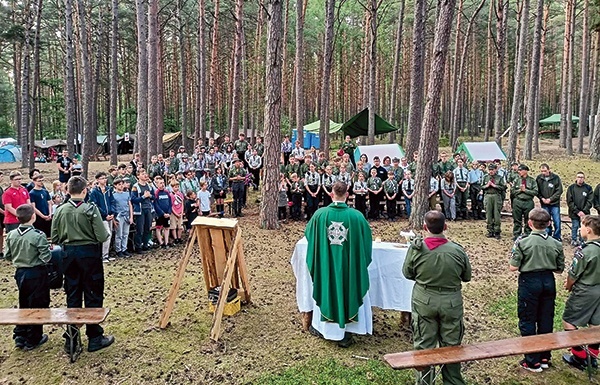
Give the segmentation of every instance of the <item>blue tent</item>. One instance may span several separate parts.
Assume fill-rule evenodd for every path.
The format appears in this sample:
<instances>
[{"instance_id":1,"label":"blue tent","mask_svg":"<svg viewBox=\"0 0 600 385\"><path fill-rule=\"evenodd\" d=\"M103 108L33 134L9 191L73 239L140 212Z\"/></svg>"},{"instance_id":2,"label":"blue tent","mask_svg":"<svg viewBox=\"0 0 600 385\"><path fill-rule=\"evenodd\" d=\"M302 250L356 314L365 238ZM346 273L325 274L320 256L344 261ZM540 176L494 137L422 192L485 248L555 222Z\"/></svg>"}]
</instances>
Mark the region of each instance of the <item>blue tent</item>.
<instances>
[{"instance_id":1,"label":"blue tent","mask_svg":"<svg viewBox=\"0 0 600 385\"><path fill-rule=\"evenodd\" d=\"M12 145L7 145L0 148L0 163L7 163L18 162L22 160L21 150L20 147Z\"/></svg>"}]
</instances>

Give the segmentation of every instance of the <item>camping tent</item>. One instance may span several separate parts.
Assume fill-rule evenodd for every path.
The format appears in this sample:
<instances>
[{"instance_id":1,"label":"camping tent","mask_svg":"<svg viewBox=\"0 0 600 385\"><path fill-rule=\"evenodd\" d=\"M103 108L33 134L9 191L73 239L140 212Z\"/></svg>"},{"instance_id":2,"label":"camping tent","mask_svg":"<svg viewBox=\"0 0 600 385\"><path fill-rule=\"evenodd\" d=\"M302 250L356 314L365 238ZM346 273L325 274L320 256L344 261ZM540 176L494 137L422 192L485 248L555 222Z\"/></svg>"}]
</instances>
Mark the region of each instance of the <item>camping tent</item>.
<instances>
[{"instance_id":1,"label":"camping tent","mask_svg":"<svg viewBox=\"0 0 600 385\"><path fill-rule=\"evenodd\" d=\"M341 130L347 135L353 138L360 136L368 136L368 108L355 115L342 125ZM392 132L398 130L396 128L375 113L375 134L377 135Z\"/></svg>"},{"instance_id":2,"label":"camping tent","mask_svg":"<svg viewBox=\"0 0 600 385\"><path fill-rule=\"evenodd\" d=\"M499 147L497 143L493 141L489 142L464 142L458 147L457 152L464 152L470 162L475 161L491 161L497 159L506 160L506 156L503 150Z\"/></svg>"},{"instance_id":3,"label":"camping tent","mask_svg":"<svg viewBox=\"0 0 600 385\"><path fill-rule=\"evenodd\" d=\"M539 122L540 125L547 125L560 124L561 122L561 114L554 114L541 120ZM580 119L576 116L572 116L572 123L578 123Z\"/></svg>"},{"instance_id":4,"label":"camping tent","mask_svg":"<svg viewBox=\"0 0 600 385\"><path fill-rule=\"evenodd\" d=\"M366 154L371 163L374 156L379 156L382 161L385 156L388 156L393 159L394 157L401 158L405 155L404 151L399 144L383 144L379 145L371 145L359 146L355 149L354 154L355 161L359 161L361 154Z\"/></svg>"},{"instance_id":5,"label":"camping tent","mask_svg":"<svg viewBox=\"0 0 600 385\"><path fill-rule=\"evenodd\" d=\"M17 140L13 138L0 138L0 147L4 146L8 144L16 145L17 144Z\"/></svg>"},{"instance_id":6,"label":"camping tent","mask_svg":"<svg viewBox=\"0 0 600 385\"><path fill-rule=\"evenodd\" d=\"M66 147L67 143L66 144L66 140L58 139L48 139L44 142L43 140L37 140L34 142L34 146L41 149L46 149L52 147L58 148L62 147Z\"/></svg>"},{"instance_id":7,"label":"camping tent","mask_svg":"<svg viewBox=\"0 0 600 385\"><path fill-rule=\"evenodd\" d=\"M320 120L318 120L303 127L304 131L314 133L319 133L320 127ZM337 132L341 129L342 125L341 123L336 123L330 120L329 123L329 133L332 134Z\"/></svg>"},{"instance_id":8,"label":"camping tent","mask_svg":"<svg viewBox=\"0 0 600 385\"><path fill-rule=\"evenodd\" d=\"M0 148L0 163L11 162L17 162L22 160L21 149L19 146L11 145L7 145Z\"/></svg>"}]
</instances>

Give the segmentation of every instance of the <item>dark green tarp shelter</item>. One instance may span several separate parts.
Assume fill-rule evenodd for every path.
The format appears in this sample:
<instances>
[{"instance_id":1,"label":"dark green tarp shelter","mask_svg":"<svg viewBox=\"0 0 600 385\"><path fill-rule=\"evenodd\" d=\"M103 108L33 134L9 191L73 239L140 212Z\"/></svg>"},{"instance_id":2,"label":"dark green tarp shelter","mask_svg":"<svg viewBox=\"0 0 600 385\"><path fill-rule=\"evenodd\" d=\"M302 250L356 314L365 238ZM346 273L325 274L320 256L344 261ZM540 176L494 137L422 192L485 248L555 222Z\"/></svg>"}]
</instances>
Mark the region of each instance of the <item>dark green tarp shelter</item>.
<instances>
[{"instance_id":1,"label":"dark green tarp shelter","mask_svg":"<svg viewBox=\"0 0 600 385\"><path fill-rule=\"evenodd\" d=\"M353 138L360 136L368 136L368 107L351 118L341 126L341 130L347 135ZM398 129L376 114L375 115L375 134L378 135L395 131Z\"/></svg>"},{"instance_id":2,"label":"dark green tarp shelter","mask_svg":"<svg viewBox=\"0 0 600 385\"><path fill-rule=\"evenodd\" d=\"M560 124L561 122L561 114L554 114L552 115L547 117L539 121L540 126L541 125L547 125ZM580 119L576 116L572 116L572 123L578 123Z\"/></svg>"}]
</instances>

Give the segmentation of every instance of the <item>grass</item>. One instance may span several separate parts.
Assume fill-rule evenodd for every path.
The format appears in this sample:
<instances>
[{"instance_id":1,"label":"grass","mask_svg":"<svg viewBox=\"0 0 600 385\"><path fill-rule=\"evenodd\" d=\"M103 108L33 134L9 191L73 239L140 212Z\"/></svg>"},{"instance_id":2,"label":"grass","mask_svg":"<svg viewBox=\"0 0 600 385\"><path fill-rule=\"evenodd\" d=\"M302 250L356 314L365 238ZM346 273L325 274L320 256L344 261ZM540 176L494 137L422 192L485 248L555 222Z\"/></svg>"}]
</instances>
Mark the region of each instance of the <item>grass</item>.
<instances>
[{"instance_id":1,"label":"grass","mask_svg":"<svg viewBox=\"0 0 600 385\"><path fill-rule=\"evenodd\" d=\"M242 313L223 319L223 334L217 344L208 339L212 316L207 309L207 300L198 256L194 255L186 272L168 328L159 330L157 324L183 248L118 261L105 265L106 286L105 305L113 310L104 325L106 332L116 336L116 345L96 353L84 352L76 364L70 364L62 349L62 330L54 325L44 327L50 338L42 348L29 352L16 351L13 346L11 326L0 326L0 384L249 384L411 384L414 379L412 370L393 371L381 360L384 354L412 349L411 335L402 324L398 312L374 309L374 335L356 337L357 343L348 349L339 349L335 343L320 340L302 331L295 301L295 283L290 260L295 242L302 237L304 223L286 223L277 231L265 231L257 227L257 207L250 207L240 222L244 232L244 245L254 304L243 307ZM516 274L508 271L507 264L511 246L510 235L513 225L508 217L502 221L503 240L484 238L486 224L482 221L449 223L448 237L464 246L473 265L473 281L464 285L465 321L465 344L519 336L516 309ZM519 356L465 363L462 368L468 384L570 385L588 383L585 374L568 368L560 362L561 350L554 353L555 368L540 374L524 372L515 365ZM542 142L543 154L528 162L533 174L541 162L548 162L562 178L566 188L580 168L588 174L588 183L594 186L600 181L597 165L584 156L566 157L550 147L551 142ZM0 308L15 307L18 299L12 266L0 260ZM398 230L408 226L406 220L393 223L382 221L372 223L373 235L389 242L398 242ZM562 287L563 275L557 278L555 330L562 330L560 323L566 294ZM64 292L52 291L52 306L60 307L65 305ZM52 163L43 170L50 180L57 173ZM572 257L571 248L564 244L568 267ZM92 163L94 171L107 168L107 163Z\"/></svg>"}]
</instances>

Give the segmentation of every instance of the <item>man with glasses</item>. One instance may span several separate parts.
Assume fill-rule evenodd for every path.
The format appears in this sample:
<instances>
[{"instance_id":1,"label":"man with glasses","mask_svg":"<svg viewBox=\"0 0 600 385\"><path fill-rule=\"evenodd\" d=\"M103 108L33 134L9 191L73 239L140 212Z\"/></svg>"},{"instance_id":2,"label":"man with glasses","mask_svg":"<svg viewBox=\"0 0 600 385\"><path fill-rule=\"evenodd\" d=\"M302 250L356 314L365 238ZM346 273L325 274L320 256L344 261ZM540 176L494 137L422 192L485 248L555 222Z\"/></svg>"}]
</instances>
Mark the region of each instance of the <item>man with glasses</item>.
<instances>
[{"instance_id":1,"label":"man with glasses","mask_svg":"<svg viewBox=\"0 0 600 385\"><path fill-rule=\"evenodd\" d=\"M22 175L19 171L11 171L9 176L10 182L10 187L6 190L2 196L2 201L5 207L5 215L4 222L7 233L15 229L19 226L19 221L16 215L16 210L21 204L31 203L29 194L26 188L21 185Z\"/></svg>"},{"instance_id":2,"label":"man with glasses","mask_svg":"<svg viewBox=\"0 0 600 385\"><path fill-rule=\"evenodd\" d=\"M52 199L48 191L44 187L44 178L42 174L38 174L33 177L34 188L29 193L31 202L33 206L36 217L33 227L45 233L46 237L50 237L51 225L51 215Z\"/></svg>"},{"instance_id":3,"label":"man with glasses","mask_svg":"<svg viewBox=\"0 0 600 385\"><path fill-rule=\"evenodd\" d=\"M579 233L579 229L581 225L581 221L586 215L590 215L590 211L593 204L593 190L591 186L585 183L585 174L581 171L576 174L576 181L568 187L567 192L568 215L572 223L571 246L576 247L581 244L581 239Z\"/></svg>"}]
</instances>

